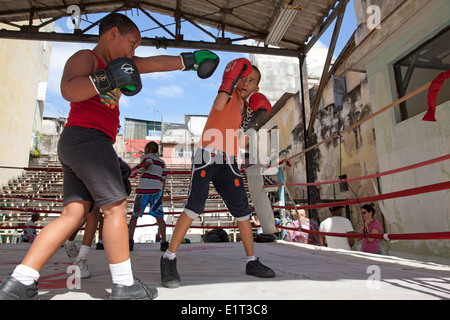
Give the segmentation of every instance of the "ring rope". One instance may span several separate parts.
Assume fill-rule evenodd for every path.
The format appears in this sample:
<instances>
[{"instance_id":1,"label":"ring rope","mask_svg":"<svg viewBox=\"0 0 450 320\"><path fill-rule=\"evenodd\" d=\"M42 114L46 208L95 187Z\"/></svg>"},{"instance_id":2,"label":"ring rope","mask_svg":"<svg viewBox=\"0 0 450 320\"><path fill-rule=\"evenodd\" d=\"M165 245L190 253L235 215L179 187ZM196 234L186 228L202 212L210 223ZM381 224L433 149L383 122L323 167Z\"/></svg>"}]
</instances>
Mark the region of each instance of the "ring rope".
<instances>
[{"instance_id":1,"label":"ring rope","mask_svg":"<svg viewBox=\"0 0 450 320\"><path fill-rule=\"evenodd\" d=\"M288 206L272 206L273 208L296 209L307 209L329 207L336 205L342 205L353 204L363 202L369 202L408 196L437 191L450 189L450 181L426 186L422 187L409 189L361 199L352 199L332 203L290 207ZM291 228L277 225L277 228L304 232L313 234L317 234L341 237L359 237L357 238L365 237L383 239L387 241L392 240L435 240L450 239L450 232L430 233L402 234L350 234L328 233L303 229L299 223L300 228ZM432 82L430 82L401 98L391 104L328 138L288 158L281 161L277 164L266 167L268 168L285 164L290 165L289 161L319 146L335 139L373 118L405 101L427 89L431 86ZM367 179L409 170L441 161L447 160L449 155L442 157L427 161L419 164L385 172L358 178L354 178L328 182L301 184L285 183L282 185L312 185L327 184L345 182ZM21 169L28 171L62 172L62 168L27 168L4 166L0 166L0 168ZM1 210L47 213L60 213L62 212L47 210L39 210L26 208L0 207ZM167 174L190 174L190 171L171 171ZM218 228L222 229L231 228L237 228L237 226L224 227L220 226L214 227L208 226L208 228ZM210 210L213 212L229 212L225 209L223 210ZM0 229L20 229L9 227L0 227ZM191 226L191 228L206 228L202 226ZM166 214L178 214L182 212L169 212ZM38 229L43 227L33 227ZM272 187L278 186L274 184Z\"/></svg>"},{"instance_id":2,"label":"ring rope","mask_svg":"<svg viewBox=\"0 0 450 320\"><path fill-rule=\"evenodd\" d=\"M315 235L319 235L339 237L346 238L363 238L363 237L376 239L389 241L406 240L450 240L450 232L415 233L401 234L371 234L349 233L337 233L316 231L307 229L302 229L301 233L302 232ZM192 226L189 228L206 229L238 229L238 226ZM23 229L28 227L26 226L17 226L15 227L0 227L0 230L17 229ZM295 231L299 231L299 229L290 227L276 225L277 228L282 229ZM155 224L151 224L139 225L135 228L146 227L152 227L157 226L156 222ZM42 229L42 226L30 226L29 229ZM175 225L170 224L166 224L167 227L175 227ZM255 230L261 226L252 226Z\"/></svg>"},{"instance_id":3,"label":"ring rope","mask_svg":"<svg viewBox=\"0 0 450 320\"><path fill-rule=\"evenodd\" d=\"M354 199L342 200L334 202L302 206L296 207L299 209L309 209L324 208L336 206L341 206L355 204L362 202L374 202L376 201L416 195L450 189L450 180L445 182L414 188L389 193L363 198L358 199ZM281 206L273 205L272 208L287 209L295 209L295 206Z\"/></svg>"},{"instance_id":4,"label":"ring rope","mask_svg":"<svg viewBox=\"0 0 450 320\"><path fill-rule=\"evenodd\" d=\"M390 241L399 240L450 240L450 232L419 233L399 234L371 234L349 233L339 233L323 232L306 229L302 229L301 231L309 234L329 236L348 238L363 238L363 237L383 240L386 240L386 236ZM278 228L295 231L299 231L298 228L294 228L281 226L277 225L277 229Z\"/></svg>"},{"instance_id":5,"label":"ring rope","mask_svg":"<svg viewBox=\"0 0 450 320\"><path fill-rule=\"evenodd\" d=\"M450 159L450 154L449 154L429 160L400 168L378 173L359 177L343 179L330 181L311 183L286 183L286 185L291 186L314 186L331 184L335 184L343 182L348 182L372 179L375 178L394 174L411 170L426 166L437 163L445 161ZM282 186L285 184L277 184L273 185L264 186L264 188L269 188Z\"/></svg>"},{"instance_id":6,"label":"ring rope","mask_svg":"<svg viewBox=\"0 0 450 320\"><path fill-rule=\"evenodd\" d=\"M332 206L354 204L360 202L370 202L414 195L450 189L450 181L439 183L422 187L414 188L360 199L352 199L340 201L332 203L319 204L306 206L273 206L273 208L296 209L306 209L330 207ZM362 235L371 238L395 240L446 240L450 239L450 232L441 232L439 233L428 233L402 234L376 234ZM0 207L0 210L5 210L26 212L49 213L60 214L60 211L11 207ZM306 233L345 237L361 237L361 235L349 234L327 233L316 231L301 229L301 231ZM236 226L231 226L227 227L219 226L213 227L195 226L191 226L191 228L200 228L204 229L208 228L227 229L225 228L233 229L238 227ZM210 210L204 212L206 213L211 213L228 212L227 208L218 210ZM277 228L298 231L300 230L297 228L291 228L277 225ZM17 226L15 227L0 227L0 229L21 229ZM182 212L165 212L165 214L179 214ZM38 229L43 227L34 227Z\"/></svg>"},{"instance_id":7,"label":"ring rope","mask_svg":"<svg viewBox=\"0 0 450 320\"><path fill-rule=\"evenodd\" d=\"M410 93L401 98L387 106L372 114L339 132L324 140L312 146L307 148L292 156L279 162L279 163L268 166L266 168L276 167L284 163L284 162L288 162L293 159L314 149L321 145L331 141L337 138L343 134L346 133L362 124L384 112L390 109L411 98L427 89L431 86L432 82L430 82Z\"/></svg>"}]
</instances>

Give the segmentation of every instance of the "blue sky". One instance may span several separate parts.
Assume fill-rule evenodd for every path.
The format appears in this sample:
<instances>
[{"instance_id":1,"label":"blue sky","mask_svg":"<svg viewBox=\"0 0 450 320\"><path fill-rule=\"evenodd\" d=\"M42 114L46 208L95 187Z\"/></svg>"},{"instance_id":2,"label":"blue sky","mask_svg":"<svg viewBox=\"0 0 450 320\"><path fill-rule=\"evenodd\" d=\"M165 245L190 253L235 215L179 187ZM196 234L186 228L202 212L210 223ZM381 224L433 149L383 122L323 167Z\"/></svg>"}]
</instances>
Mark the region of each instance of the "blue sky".
<instances>
[{"instance_id":1,"label":"blue sky","mask_svg":"<svg viewBox=\"0 0 450 320\"><path fill-rule=\"evenodd\" d=\"M121 123L122 127L125 117L159 121L162 115L164 119L168 119L171 115L194 114L208 114L221 82L222 73L227 63L233 59L249 56L245 54L216 51L221 60L216 72L209 79L203 80L197 77L196 73L192 71L183 72L179 71L156 73L142 75L143 89L138 95L131 97L122 96L120 100ZM59 90L61 77L64 65L68 58L77 51L83 49L92 49L95 44L71 43L62 43L54 42L50 61L49 76L44 112L44 116L55 117L67 117L70 109L69 103L62 98ZM340 52L353 32L356 28L356 21L352 0L347 9L336 50L336 56ZM175 55L192 50L180 49L157 49L153 47L139 47L136 51L136 56ZM210 37L187 22L183 22L182 31L186 40L197 40L212 41ZM133 15L128 11L128 16L137 24L141 31L158 26L140 12L139 17L134 10ZM69 19L61 19L56 23L55 32L73 32ZM156 29L143 32L141 36L152 38L157 36L171 38L164 30L157 28ZM334 26L334 23L322 37L317 45L328 47ZM175 20L170 17L151 14L165 23L171 23ZM89 21L95 21L102 16L95 15L88 15ZM82 20L81 29L86 27L90 24ZM212 34L217 34L217 29L207 28ZM98 33L98 28L92 28L90 33ZM233 39L238 36L228 35ZM173 31L174 27L168 27Z\"/></svg>"}]
</instances>

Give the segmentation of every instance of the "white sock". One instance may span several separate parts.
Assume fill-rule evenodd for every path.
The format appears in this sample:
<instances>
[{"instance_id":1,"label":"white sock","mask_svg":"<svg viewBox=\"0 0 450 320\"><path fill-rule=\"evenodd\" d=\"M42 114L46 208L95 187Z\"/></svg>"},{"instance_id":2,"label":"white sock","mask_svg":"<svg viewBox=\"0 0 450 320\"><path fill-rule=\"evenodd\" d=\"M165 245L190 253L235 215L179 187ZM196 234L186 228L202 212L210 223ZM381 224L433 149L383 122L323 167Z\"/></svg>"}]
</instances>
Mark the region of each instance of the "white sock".
<instances>
[{"instance_id":1,"label":"white sock","mask_svg":"<svg viewBox=\"0 0 450 320\"><path fill-rule=\"evenodd\" d=\"M257 259L254 255L252 256L248 256L246 257L247 261L247 263L253 261L257 260Z\"/></svg>"},{"instance_id":2,"label":"white sock","mask_svg":"<svg viewBox=\"0 0 450 320\"><path fill-rule=\"evenodd\" d=\"M121 263L115 264L109 264L110 269L113 283L128 286L130 286L134 284L134 280L132 271L131 266L131 260L129 259Z\"/></svg>"},{"instance_id":3,"label":"white sock","mask_svg":"<svg viewBox=\"0 0 450 320\"><path fill-rule=\"evenodd\" d=\"M66 246L74 246L75 245L75 241L73 240L66 240L65 243Z\"/></svg>"},{"instance_id":4,"label":"white sock","mask_svg":"<svg viewBox=\"0 0 450 320\"><path fill-rule=\"evenodd\" d=\"M164 254L163 257L164 258L171 260L174 260L176 257L176 253L173 253L167 250Z\"/></svg>"},{"instance_id":5,"label":"white sock","mask_svg":"<svg viewBox=\"0 0 450 320\"><path fill-rule=\"evenodd\" d=\"M11 276L22 283L22 284L27 285L27 286L32 284L39 279L39 272L28 266L20 264L15 269L12 275Z\"/></svg>"},{"instance_id":6,"label":"white sock","mask_svg":"<svg viewBox=\"0 0 450 320\"><path fill-rule=\"evenodd\" d=\"M81 245L76 262L79 262L81 260L86 260L89 252L90 251L90 247L91 246Z\"/></svg>"}]
</instances>

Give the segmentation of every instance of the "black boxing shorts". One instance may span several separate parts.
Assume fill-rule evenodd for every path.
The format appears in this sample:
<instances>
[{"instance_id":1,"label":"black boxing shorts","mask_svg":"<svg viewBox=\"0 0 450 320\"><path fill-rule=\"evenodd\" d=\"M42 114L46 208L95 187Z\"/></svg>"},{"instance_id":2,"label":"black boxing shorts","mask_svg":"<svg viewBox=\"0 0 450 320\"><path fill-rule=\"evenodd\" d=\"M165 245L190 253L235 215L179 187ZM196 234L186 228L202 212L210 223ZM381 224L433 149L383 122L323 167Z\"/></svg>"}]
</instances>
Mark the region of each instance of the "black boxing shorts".
<instances>
[{"instance_id":1,"label":"black boxing shorts","mask_svg":"<svg viewBox=\"0 0 450 320\"><path fill-rule=\"evenodd\" d=\"M212 182L217 192L221 196L232 216L238 221L248 220L251 214L251 210L249 206L248 199L244 184L243 179L234 156L229 156L218 150L208 150L200 148L194 152L190 185L187 202L184 208L185 213L193 219L202 214L205 208L205 203L208 196L210 180Z\"/></svg>"},{"instance_id":2,"label":"black boxing shorts","mask_svg":"<svg viewBox=\"0 0 450 320\"><path fill-rule=\"evenodd\" d=\"M87 128L75 126L69 126L64 129L58 142L58 156L62 166L64 175L63 186L64 205L74 201L87 201L97 205L99 207L115 203L126 198L127 194L124 186L118 158L113 146L111 138L106 134L96 129Z\"/></svg>"}]
</instances>

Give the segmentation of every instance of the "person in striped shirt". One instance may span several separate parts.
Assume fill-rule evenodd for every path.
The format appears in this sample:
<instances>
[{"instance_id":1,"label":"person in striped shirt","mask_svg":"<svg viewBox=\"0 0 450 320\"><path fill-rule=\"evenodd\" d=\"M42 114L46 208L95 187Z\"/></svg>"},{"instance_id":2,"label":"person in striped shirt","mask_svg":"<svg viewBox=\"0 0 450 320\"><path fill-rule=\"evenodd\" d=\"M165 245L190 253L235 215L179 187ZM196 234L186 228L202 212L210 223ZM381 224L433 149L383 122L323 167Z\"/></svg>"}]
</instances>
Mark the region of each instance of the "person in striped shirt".
<instances>
[{"instance_id":1,"label":"person in striped shirt","mask_svg":"<svg viewBox=\"0 0 450 320\"><path fill-rule=\"evenodd\" d=\"M143 216L147 206L149 206L149 214L156 218L157 224L159 228L159 234L161 238L161 251L165 251L168 247L168 243L166 239L166 225L164 220L164 216L162 204L165 181L167 174L165 162L158 156L159 145L156 142L152 141L147 143L144 149L144 153L140 158L140 162L136 167L132 168L132 171L143 169L142 175L135 191L136 195L134 205L133 214L129 223L129 237L130 251L133 251L134 242L133 238L136 225L138 218Z\"/></svg>"}]
</instances>

